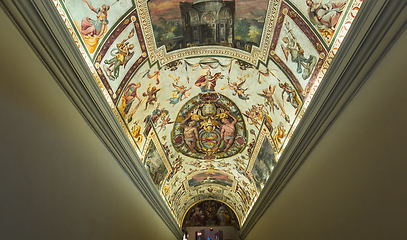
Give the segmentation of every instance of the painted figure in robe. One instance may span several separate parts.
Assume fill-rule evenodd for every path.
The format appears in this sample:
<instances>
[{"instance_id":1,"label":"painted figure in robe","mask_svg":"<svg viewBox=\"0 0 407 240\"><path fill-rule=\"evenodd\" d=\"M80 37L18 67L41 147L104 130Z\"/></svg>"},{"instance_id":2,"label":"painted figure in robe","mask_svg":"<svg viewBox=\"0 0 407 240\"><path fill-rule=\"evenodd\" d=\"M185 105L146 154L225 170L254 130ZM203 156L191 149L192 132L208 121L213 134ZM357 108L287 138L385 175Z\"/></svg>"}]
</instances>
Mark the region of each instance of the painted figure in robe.
<instances>
[{"instance_id":1,"label":"painted figure in robe","mask_svg":"<svg viewBox=\"0 0 407 240\"><path fill-rule=\"evenodd\" d=\"M121 110L123 117L128 114L131 107L135 99L138 99L139 103L141 100L137 94L137 89L141 86L140 82L136 84L132 83L127 87L123 95L122 106L118 108Z\"/></svg>"},{"instance_id":2,"label":"painted figure in robe","mask_svg":"<svg viewBox=\"0 0 407 240\"><path fill-rule=\"evenodd\" d=\"M230 224L230 216L228 211L225 206L220 206L217 212L217 216L219 220L221 226L225 226Z\"/></svg>"},{"instance_id":3,"label":"painted figure in robe","mask_svg":"<svg viewBox=\"0 0 407 240\"><path fill-rule=\"evenodd\" d=\"M110 9L110 6L105 4L98 8L93 7L87 0L83 0L93 12L96 13L96 21L88 17L83 18L80 27L77 21L75 21L75 24L80 31L81 34L87 48L90 53L93 53L95 50L99 41L99 39L103 37L107 30L107 24L109 23L107 19L107 13Z\"/></svg>"},{"instance_id":4,"label":"painted figure in robe","mask_svg":"<svg viewBox=\"0 0 407 240\"><path fill-rule=\"evenodd\" d=\"M202 92L214 92L215 90L216 83L218 79L221 75L220 71L213 76L212 76L210 71L209 69L206 73L206 75L201 75L195 83L196 86L200 88Z\"/></svg>"},{"instance_id":5,"label":"painted figure in robe","mask_svg":"<svg viewBox=\"0 0 407 240\"><path fill-rule=\"evenodd\" d=\"M192 87L188 88L183 85L178 84L176 83L172 83L172 84L175 89L172 94L172 97L167 100L171 102L169 103L173 105L173 106L181 101L185 98L187 98L187 94L186 96L187 91L191 90Z\"/></svg>"},{"instance_id":6,"label":"painted figure in robe","mask_svg":"<svg viewBox=\"0 0 407 240\"><path fill-rule=\"evenodd\" d=\"M127 62L133 57L134 53L135 52L130 50L134 49L134 44L131 44L127 41L134 36L135 30L133 29L130 33L128 37L121 42L117 44L116 43L116 48L114 48L111 52L112 58L104 61L105 65L104 64L104 69L108 76L110 80L114 81L115 80L119 77L120 66L126 67ZM114 53L113 55L113 51L115 51Z\"/></svg>"},{"instance_id":7,"label":"painted figure in robe","mask_svg":"<svg viewBox=\"0 0 407 240\"><path fill-rule=\"evenodd\" d=\"M302 74L302 78L305 80L310 76L315 65L317 60L315 56L311 55L307 58L304 55L304 50L293 36L287 36L282 38L282 40L284 44L281 44L286 60L288 60L288 55L291 55L291 61L297 65L296 71L298 74Z\"/></svg>"},{"instance_id":8,"label":"painted figure in robe","mask_svg":"<svg viewBox=\"0 0 407 240\"><path fill-rule=\"evenodd\" d=\"M324 29L334 30L346 5L346 1L335 1L331 0L326 3L322 3L322 0L318 2L314 0L306 0L306 3L309 8L308 12L311 22L319 28Z\"/></svg>"}]
</instances>

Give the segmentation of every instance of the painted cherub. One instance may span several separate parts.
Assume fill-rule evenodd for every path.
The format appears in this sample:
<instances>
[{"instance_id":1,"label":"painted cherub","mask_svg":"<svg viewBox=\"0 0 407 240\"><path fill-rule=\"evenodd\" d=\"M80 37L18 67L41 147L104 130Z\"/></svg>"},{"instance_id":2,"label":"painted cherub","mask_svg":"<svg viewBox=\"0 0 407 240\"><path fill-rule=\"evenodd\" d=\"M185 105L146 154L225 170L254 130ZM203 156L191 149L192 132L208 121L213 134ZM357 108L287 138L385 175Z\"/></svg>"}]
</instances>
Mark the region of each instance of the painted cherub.
<instances>
[{"instance_id":1,"label":"painted cherub","mask_svg":"<svg viewBox=\"0 0 407 240\"><path fill-rule=\"evenodd\" d=\"M172 94L172 97L169 99L168 100L173 106L183 100L184 96L185 98L189 97L185 94L193 87L188 88L183 85L180 85L172 83L172 84L175 89Z\"/></svg>"},{"instance_id":2,"label":"painted cherub","mask_svg":"<svg viewBox=\"0 0 407 240\"><path fill-rule=\"evenodd\" d=\"M242 77L237 77L238 80L234 82L230 82L230 78L228 78L228 82L226 87L225 87L220 90L224 90L227 86L228 87L235 92L231 94L234 96L237 94L239 98L246 101L249 100L249 96L251 96L250 94L246 94L245 91L249 90L247 89L249 88L243 89L243 85L246 81L247 77L249 77L248 73L247 75L246 75Z\"/></svg>"},{"instance_id":3,"label":"painted cherub","mask_svg":"<svg viewBox=\"0 0 407 240\"><path fill-rule=\"evenodd\" d=\"M151 121L152 124L154 124L154 126L157 126L160 119L164 118L165 116L169 114L169 111L164 108L158 108L160 107L160 103L157 103L156 107L155 108L150 115L147 115L144 120L144 124L145 122L146 124Z\"/></svg>"},{"instance_id":4,"label":"painted cherub","mask_svg":"<svg viewBox=\"0 0 407 240\"><path fill-rule=\"evenodd\" d=\"M154 86L152 88L150 83L149 86L146 92L144 94L143 92L143 97L147 97L145 109L143 110L146 110L149 104L152 105L158 100L156 95L158 91L162 90Z\"/></svg>"},{"instance_id":5,"label":"painted cherub","mask_svg":"<svg viewBox=\"0 0 407 240\"><path fill-rule=\"evenodd\" d=\"M253 125L259 130L260 130L258 126L261 124L261 119L259 119L257 114L256 113L256 112L251 109L250 111L248 110L247 109L245 113L242 114L247 117L247 121L249 125Z\"/></svg>"},{"instance_id":6,"label":"painted cherub","mask_svg":"<svg viewBox=\"0 0 407 240\"><path fill-rule=\"evenodd\" d=\"M166 115L162 117L161 120L160 124L157 126L157 130L159 128L158 134L159 133L160 133L161 130L166 130L166 125L169 124L174 123L174 121L171 121L171 119L169 115Z\"/></svg>"},{"instance_id":7,"label":"painted cherub","mask_svg":"<svg viewBox=\"0 0 407 240\"><path fill-rule=\"evenodd\" d=\"M283 91L281 96L284 101L284 94L285 92L287 95L287 99L286 97L285 101L288 102L296 109L295 114L295 116L298 112L301 106L301 101L298 96L297 92L287 83L286 82L284 83L280 83L279 86Z\"/></svg>"},{"instance_id":8,"label":"painted cherub","mask_svg":"<svg viewBox=\"0 0 407 240\"><path fill-rule=\"evenodd\" d=\"M259 93L257 94L263 97L264 97L265 103L265 104L269 106L271 112L272 111L274 115L274 107L278 109L276 110L279 110L279 108L275 102L273 97L275 90L276 86L272 87L273 86L269 85L269 88L263 89L263 93Z\"/></svg>"},{"instance_id":9,"label":"painted cherub","mask_svg":"<svg viewBox=\"0 0 407 240\"><path fill-rule=\"evenodd\" d=\"M274 139L278 148L282 143L282 139L288 134L285 133L285 129L283 123L280 121L279 125L275 127L275 132L276 132L274 136Z\"/></svg>"}]
</instances>

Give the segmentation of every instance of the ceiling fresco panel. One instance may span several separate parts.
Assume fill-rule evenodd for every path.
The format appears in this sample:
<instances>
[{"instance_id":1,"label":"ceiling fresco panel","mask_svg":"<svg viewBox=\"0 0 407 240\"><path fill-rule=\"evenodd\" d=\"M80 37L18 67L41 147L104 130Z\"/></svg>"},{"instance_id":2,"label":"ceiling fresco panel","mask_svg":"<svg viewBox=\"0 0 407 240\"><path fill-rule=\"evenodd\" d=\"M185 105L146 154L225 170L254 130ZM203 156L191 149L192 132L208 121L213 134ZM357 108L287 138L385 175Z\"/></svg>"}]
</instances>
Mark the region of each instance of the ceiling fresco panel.
<instances>
[{"instance_id":1,"label":"ceiling fresco panel","mask_svg":"<svg viewBox=\"0 0 407 240\"><path fill-rule=\"evenodd\" d=\"M209 184L218 184L223 186L229 188L233 189L236 185L236 181L232 177L227 174L221 172L208 170L208 171L201 172L187 178L186 183L187 188L194 188L202 185Z\"/></svg>"},{"instance_id":2,"label":"ceiling fresco panel","mask_svg":"<svg viewBox=\"0 0 407 240\"><path fill-rule=\"evenodd\" d=\"M157 188L160 189L160 187L164 179L168 172L162 158L157 150L153 141L150 141L149 147L147 152L146 155L144 163L145 163L145 167Z\"/></svg>"},{"instance_id":3,"label":"ceiling fresco panel","mask_svg":"<svg viewBox=\"0 0 407 240\"><path fill-rule=\"evenodd\" d=\"M203 201L197 203L192 206L185 215L182 227L184 230L186 227L197 226L234 226L239 230L239 221L234 212L229 206L219 201L213 200L209 200Z\"/></svg>"},{"instance_id":4,"label":"ceiling fresco panel","mask_svg":"<svg viewBox=\"0 0 407 240\"><path fill-rule=\"evenodd\" d=\"M310 92L310 88L314 85L318 73L321 69L322 65L326 60L327 52L323 45L317 36L306 23L299 13L292 8L287 4L283 2L281 6L271 45L270 54L275 62L285 71L300 92L303 97L306 98Z\"/></svg>"},{"instance_id":5,"label":"ceiling fresco panel","mask_svg":"<svg viewBox=\"0 0 407 240\"><path fill-rule=\"evenodd\" d=\"M99 76L115 103L117 102L119 96L130 79L137 69L148 57L136 11L134 11L116 26L113 33L109 36L96 57L94 65L97 70Z\"/></svg>"},{"instance_id":6,"label":"ceiling fresco panel","mask_svg":"<svg viewBox=\"0 0 407 240\"><path fill-rule=\"evenodd\" d=\"M181 39L178 37L173 41L166 40L161 42L167 43L168 49L165 46L157 45L155 37L162 39L163 35L157 34L154 35L154 27L151 21L149 6L153 7L153 13L158 13L166 10L159 7L162 1L157 4L152 3L149 5L145 0L136 0L136 4L143 27L150 57L152 62L158 61L163 65L180 58L191 56L214 55L225 55L231 57L235 57L255 64L261 59L265 62L273 28L273 22L277 12L280 1L257 1L261 4L253 5L248 1L202 1L184 2L181 4L193 6L195 2L198 7L196 10L187 7L185 15L189 20L198 22L201 25L195 29L192 22L188 27L184 28ZM235 11L229 10L234 8L231 5L238 7L244 13L240 15L235 15ZM235 18L229 19L230 14L236 17L237 26L241 26L236 30L236 25L231 29L226 27L233 25ZM183 39L184 35L196 42L187 44ZM171 20L169 24L174 25L171 31L178 29L174 23L181 20ZM253 9L252 13L247 13L245 4L250 4L249 9ZM239 31L242 33L236 37L241 40L230 39L230 36L235 36ZM161 18L159 29L165 28L164 23ZM267 8L264 23L262 15ZM165 1L165 4L173 3L178 1ZM152 19L160 19L155 14ZM175 13L176 17L173 19L179 19L179 15ZM214 9L220 5L224 6L219 9ZM239 29L247 29L248 31L241 31ZM167 51L174 48L179 50ZM255 43L250 40L254 40L260 43ZM174 4L170 7L177 8ZM242 25L239 20L244 20ZM173 34L170 34L170 38L173 38ZM211 46L210 49L203 46ZM169 15L174 15L175 11ZM165 17L169 17L164 13L163 13ZM186 33L184 29L189 29ZM246 17L250 17L249 21ZM231 22L231 24L225 22Z\"/></svg>"},{"instance_id":7,"label":"ceiling fresco panel","mask_svg":"<svg viewBox=\"0 0 407 240\"><path fill-rule=\"evenodd\" d=\"M108 36L112 28L130 8L134 7L134 3L130 0L110 1L86 0L88 1L80 0L71 0L69 1L64 1L63 5L71 18L90 56L94 56L104 38Z\"/></svg>"},{"instance_id":8,"label":"ceiling fresco panel","mask_svg":"<svg viewBox=\"0 0 407 240\"><path fill-rule=\"evenodd\" d=\"M279 0L245 1L199 0L182 2L178 0L150 0L73 1L53 0L56 7L111 108L123 128L152 181L180 226L190 208L198 202L216 200L231 207L241 227L270 176L274 174L273 170L315 93L363 1L325 0L319 1L305 0L285 1Z\"/></svg>"},{"instance_id":9,"label":"ceiling fresco panel","mask_svg":"<svg viewBox=\"0 0 407 240\"><path fill-rule=\"evenodd\" d=\"M251 165L249 173L250 173L256 185L259 195L263 188L276 164L275 156L274 155L274 151L269 139L266 137L264 137L260 148L258 153L256 157Z\"/></svg>"},{"instance_id":10,"label":"ceiling fresco panel","mask_svg":"<svg viewBox=\"0 0 407 240\"><path fill-rule=\"evenodd\" d=\"M280 46L277 46L275 50L275 54L278 55L294 74L296 78L300 83L303 90L305 88L309 79L314 71L319 58L319 54L316 48L303 32L290 17L285 17L279 40Z\"/></svg>"},{"instance_id":11,"label":"ceiling fresco panel","mask_svg":"<svg viewBox=\"0 0 407 240\"><path fill-rule=\"evenodd\" d=\"M317 31L326 42L330 43L333 38L338 26L339 26L343 16L347 9L349 4L348 3L353 1L345 0L324 0L320 1L314 0L306 0L302 1L290 1L295 6L304 14L311 24L311 25L317 29Z\"/></svg>"},{"instance_id":12,"label":"ceiling fresco panel","mask_svg":"<svg viewBox=\"0 0 407 240\"><path fill-rule=\"evenodd\" d=\"M167 1L149 0L148 5L149 13L153 28L155 41L158 47L165 46L167 52L183 48L207 45L207 44L225 46L237 48L250 52L253 45L259 47L265 21L268 3L268 0L252 1L193 1L165 0Z\"/></svg>"},{"instance_id":13,"label":"ceiling fresco panel","mask_svg":"<svg viewBox=\"0 0 407 240\"><path fill-rule=\"evenodd\" d=\"M116 92L121 82L125 78L125 74L128 72L126 68L130 68L137 60L142 54L142 50L138 40L133 38L135 33L135 28L131 24L122 31L121 33L108 49L105 55L101 60L100 67L102 70L110 85L113 92Z\"/></svg>"}]
</instances>

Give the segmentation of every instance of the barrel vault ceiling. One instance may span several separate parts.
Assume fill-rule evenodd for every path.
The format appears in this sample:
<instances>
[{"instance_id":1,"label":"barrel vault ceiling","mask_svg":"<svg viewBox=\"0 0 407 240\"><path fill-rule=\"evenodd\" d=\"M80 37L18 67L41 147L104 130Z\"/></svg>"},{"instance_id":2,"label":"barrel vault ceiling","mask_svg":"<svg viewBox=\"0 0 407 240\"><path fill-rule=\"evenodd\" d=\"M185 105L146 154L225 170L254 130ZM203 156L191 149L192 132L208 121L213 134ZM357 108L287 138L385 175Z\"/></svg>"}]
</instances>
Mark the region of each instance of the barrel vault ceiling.
<instances>
[{"instance_id":1,"label":"barrel vault ceiling","mask_svg":"<svg viewBox=\"0 0 407 240\"><path fill-rule=\"evenodd\" d=\"M138 155L140 161L180 227L187 210L196 203L209 199L223 202L233 209L238 219L238 225L242 226L283 152L321 82L347 32L361 5L362 0L255 0L224 1L220 0L193 0L183 2L176 0L53 0L55 6L105 97Z\"/></svg>"}]
</instances>

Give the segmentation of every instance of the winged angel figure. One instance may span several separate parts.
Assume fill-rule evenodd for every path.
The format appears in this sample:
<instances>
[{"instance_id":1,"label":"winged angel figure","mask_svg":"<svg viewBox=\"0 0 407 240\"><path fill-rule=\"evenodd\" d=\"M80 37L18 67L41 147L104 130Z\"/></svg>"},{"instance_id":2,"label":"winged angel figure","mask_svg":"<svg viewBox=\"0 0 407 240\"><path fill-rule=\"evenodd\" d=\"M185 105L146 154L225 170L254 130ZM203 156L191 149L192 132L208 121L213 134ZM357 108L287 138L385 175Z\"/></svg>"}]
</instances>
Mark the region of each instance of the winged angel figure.
<instances>
[{"instance_id":1,"label":"winged angel figure","mask_svg":"<svg viewBox=\"0 0 407 240\"><path fill-rule=\"evenodd\" d=\"M172 97L169 99L168 100L173 106L181 101L185 98L187 98L187 94L186 96L187 91L191 90L192 87L188 88L183 85L180 85L172 83L172 85L175 89L172 94Z\"/></svg>"},{"instance_id":2,"label":"winged angel figure","mask_svg":"<svg viewBox=\"0 0 407 240\"><path fill-rule=\"evenodd\" d=\"M279 110L279 108L277 104L275 102L273 97L276 87L275 85L272 89L272 87L270 84L269 87L265 89L263 89L263 93L258 93L258 95L264 97L265 105L268 105L271 111L274 113L274 108L278 108L276 109Z\"/></svg>"},{"instance_id":3,"label":"winged angel figure","mask_svg":"<svg viewBox=\"0 0 407 240\"><path fill-rule=\"evenodd\" d=\"M243 89L243 85L246 81L247 77L249 77L248 73L247 75L246 75L242 77L237 77L238 80L234 82L230 82L230 78L228 78L228 81L227 86L223 87L221 90L223 90L227 87L228 87L235 92L231 95L235 96L237 94L239 98L246 101L249 100L249 96L252 96L249 94L247 94L244 92L248 90L248 88Z\"/></svg>"},{"instance_id":4,"label":"winged angel figure","mask_svg":"<svg viewBox=\"0 0 407 240\"><path fill-rule=\"evenodd\" d=\"M151 89L151 84L149 84L149 86L146 92L145 91L142 95L147 98L146 105L144 110L146 110L149 104L152 105L157 101L157 95L156 97L157 92L161 90L155 86L154 85Z\"/></svg>"}]
</instances>

